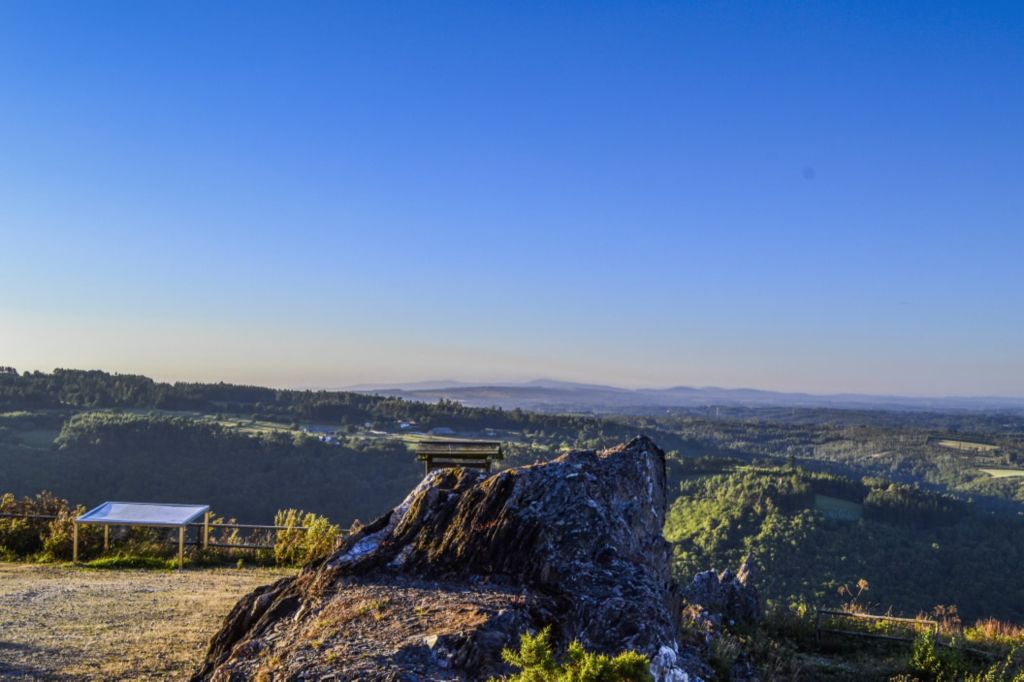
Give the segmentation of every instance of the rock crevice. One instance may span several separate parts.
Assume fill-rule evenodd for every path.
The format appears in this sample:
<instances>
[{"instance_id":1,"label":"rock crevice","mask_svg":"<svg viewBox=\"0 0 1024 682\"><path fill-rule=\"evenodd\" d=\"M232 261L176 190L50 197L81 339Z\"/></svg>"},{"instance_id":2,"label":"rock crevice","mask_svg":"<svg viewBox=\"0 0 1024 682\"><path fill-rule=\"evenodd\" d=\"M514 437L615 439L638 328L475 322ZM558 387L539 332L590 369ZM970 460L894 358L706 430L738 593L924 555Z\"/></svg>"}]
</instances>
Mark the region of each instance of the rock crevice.
<instances>
[{"instance_id":1,"label":"rock crevice","mask_svg":"<svg viewBox=\"0 0 1024 682\"><path fill-rule=\"evenodd\" d=\"M612 653L631 648L649 655L660 680L690 680L678 663L679 594L670 572L670 546L661 535L667 504L664 454L650 439L640 437L610 450L571 452L549 462L487 474L460 469L432 471L393 511L351 534L335 554L304 569L300 575L257 590L238 602L213 640L197 680L255 679L261 672L288 679L312 679L332 673L337 680L365 678L370 670L376 679L478 679L504 671L500 649L516 645L520 632L550 625L561 643L578 639L589 649ZM432 585L438 589L437 605L430 603Z\"/></svg>"}]
</instances>

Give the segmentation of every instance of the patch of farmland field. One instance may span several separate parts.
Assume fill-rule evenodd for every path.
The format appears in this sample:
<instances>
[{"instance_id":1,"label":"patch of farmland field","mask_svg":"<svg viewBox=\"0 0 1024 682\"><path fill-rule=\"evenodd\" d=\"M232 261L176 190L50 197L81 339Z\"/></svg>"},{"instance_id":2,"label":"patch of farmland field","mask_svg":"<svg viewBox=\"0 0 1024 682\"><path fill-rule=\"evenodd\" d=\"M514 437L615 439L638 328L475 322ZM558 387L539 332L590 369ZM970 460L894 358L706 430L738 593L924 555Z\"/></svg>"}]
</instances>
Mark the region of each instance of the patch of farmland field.
<instances>
[{"instance_id":1,"label":"patch of farmland field","mask_svg":"<svg viewBox=\"0 0 1024 682\"><path fill-rule=\"evenodd\" d=\"M852 521L859 520L863 514L863 508L861 504L835 497L816 493L814 497L814 503L815 509L822 511L827 518L839 520L848 520Z\"/></svg>"},{"instance_id":2,"label":"patch of farmland field","mask_svg":"<svg viewBox=\"0 0 1024 682\"><path fill-rule=\"evenodd\" d=\"M53 446L55 440L59 434L59 430L53 429L32 429L18 432L17 437L21 443L29 447L38 448L48 448Z\"/></svg>"},{"instance_id":3,"label":"patch of farmland field","mask_svg":"<svg viewBox=\"0 0 1024 682\"><path fill-rule=\"evenodd\" d=\"M1024 470L1020 469L983 468L979 469L979 470L995 478L1007 478L1024 476Z\"/></svg>"},{"instance_id":4,"label":"patch of farmland field","mask_svg":"<svg viewBox=\"0 0 1024 682\"><path fill-rule=\"evenodd\" d=\"M985 443L948 439L943 439L936 442L940 446L962 450L970 450L980 452L991 452L999 449L999 446Z\"/></svg>"}]
</instances>

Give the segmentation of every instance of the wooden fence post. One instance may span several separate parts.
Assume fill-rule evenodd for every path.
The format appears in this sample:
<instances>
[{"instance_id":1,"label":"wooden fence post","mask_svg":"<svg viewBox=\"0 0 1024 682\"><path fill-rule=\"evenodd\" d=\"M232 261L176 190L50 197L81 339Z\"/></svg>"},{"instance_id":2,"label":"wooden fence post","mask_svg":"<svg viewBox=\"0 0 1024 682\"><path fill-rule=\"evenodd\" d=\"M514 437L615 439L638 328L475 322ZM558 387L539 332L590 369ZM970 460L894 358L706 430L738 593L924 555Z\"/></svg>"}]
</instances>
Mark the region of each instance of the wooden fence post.
<instances>
[{"instance_id":1,"label":"wooden fence post","mask_svg":"<svg viewBox=\"0 0 1024 682\"><path fill-rule=\"evenodd\" d=\"M184 552L185 532L185 526L179 526L179 559L178 566L180 571L183 567Z\"/></svg>"},{"instance_id":2,"label":"wooden fence post","mask_svg":"<svg viewBox=\"0 0 1024 682\"><path fill-rule=\"evenodd\" d=\"M78 564L78 523L76 520L73 524L73 563Z\"/></svg>"}]
</instances>

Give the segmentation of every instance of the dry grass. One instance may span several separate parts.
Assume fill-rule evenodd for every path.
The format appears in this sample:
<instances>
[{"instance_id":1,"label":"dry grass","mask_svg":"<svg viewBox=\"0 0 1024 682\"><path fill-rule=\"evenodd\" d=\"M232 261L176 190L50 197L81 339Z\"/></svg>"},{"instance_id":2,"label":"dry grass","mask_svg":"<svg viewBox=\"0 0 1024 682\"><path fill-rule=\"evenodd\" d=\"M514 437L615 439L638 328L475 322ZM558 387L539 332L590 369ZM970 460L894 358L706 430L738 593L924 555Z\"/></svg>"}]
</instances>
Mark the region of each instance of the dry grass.
<instances>
[{"instance_id":1,"label":"dry grass","mask_svg":"<svg viewBox=\"0 0 1024 682\"><path fill-rule=\"evenodd\" d=\"M160 680L186 679L203 656L207 641L239 597L257 587L293 572L279 569L201 569L181 571L103 571L59 566L0 563L0 679L79 680Z\"/></svg>"},{"instance_id":2,"label":"dry grass","mask_svg":"<svg viewBox=\"0 0 1024 682\"><path fill-rule=\"evenodd\" d=\"M992 618L977 620L973 626L965 630L965 636L971 643L992 644L1001 644L1005 646L1018 646L1024 643L1024 627Z\"/></svg>"}]
</instances>

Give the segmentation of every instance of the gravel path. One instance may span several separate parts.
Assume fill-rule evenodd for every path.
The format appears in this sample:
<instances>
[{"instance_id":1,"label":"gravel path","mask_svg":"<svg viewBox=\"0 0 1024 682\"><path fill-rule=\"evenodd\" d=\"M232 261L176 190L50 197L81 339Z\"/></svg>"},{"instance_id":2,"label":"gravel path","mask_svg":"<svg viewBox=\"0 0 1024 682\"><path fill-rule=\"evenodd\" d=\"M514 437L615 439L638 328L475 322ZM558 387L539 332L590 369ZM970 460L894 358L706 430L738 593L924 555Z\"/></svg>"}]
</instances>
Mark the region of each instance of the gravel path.
<instances>
[{"instance_id":1,"label":"gravel path","mask_svg":"<svg viewBox=\"0 0 1024 682\"><path fill-rule=\"evenodd\" d=\"M0 680L165 680L186 679L203 657L208 639L238 598L254 588L293 572L275 569L201 569L177 571L99 570L61 566L0 563Z\"/></svg>"}]
</instances>

